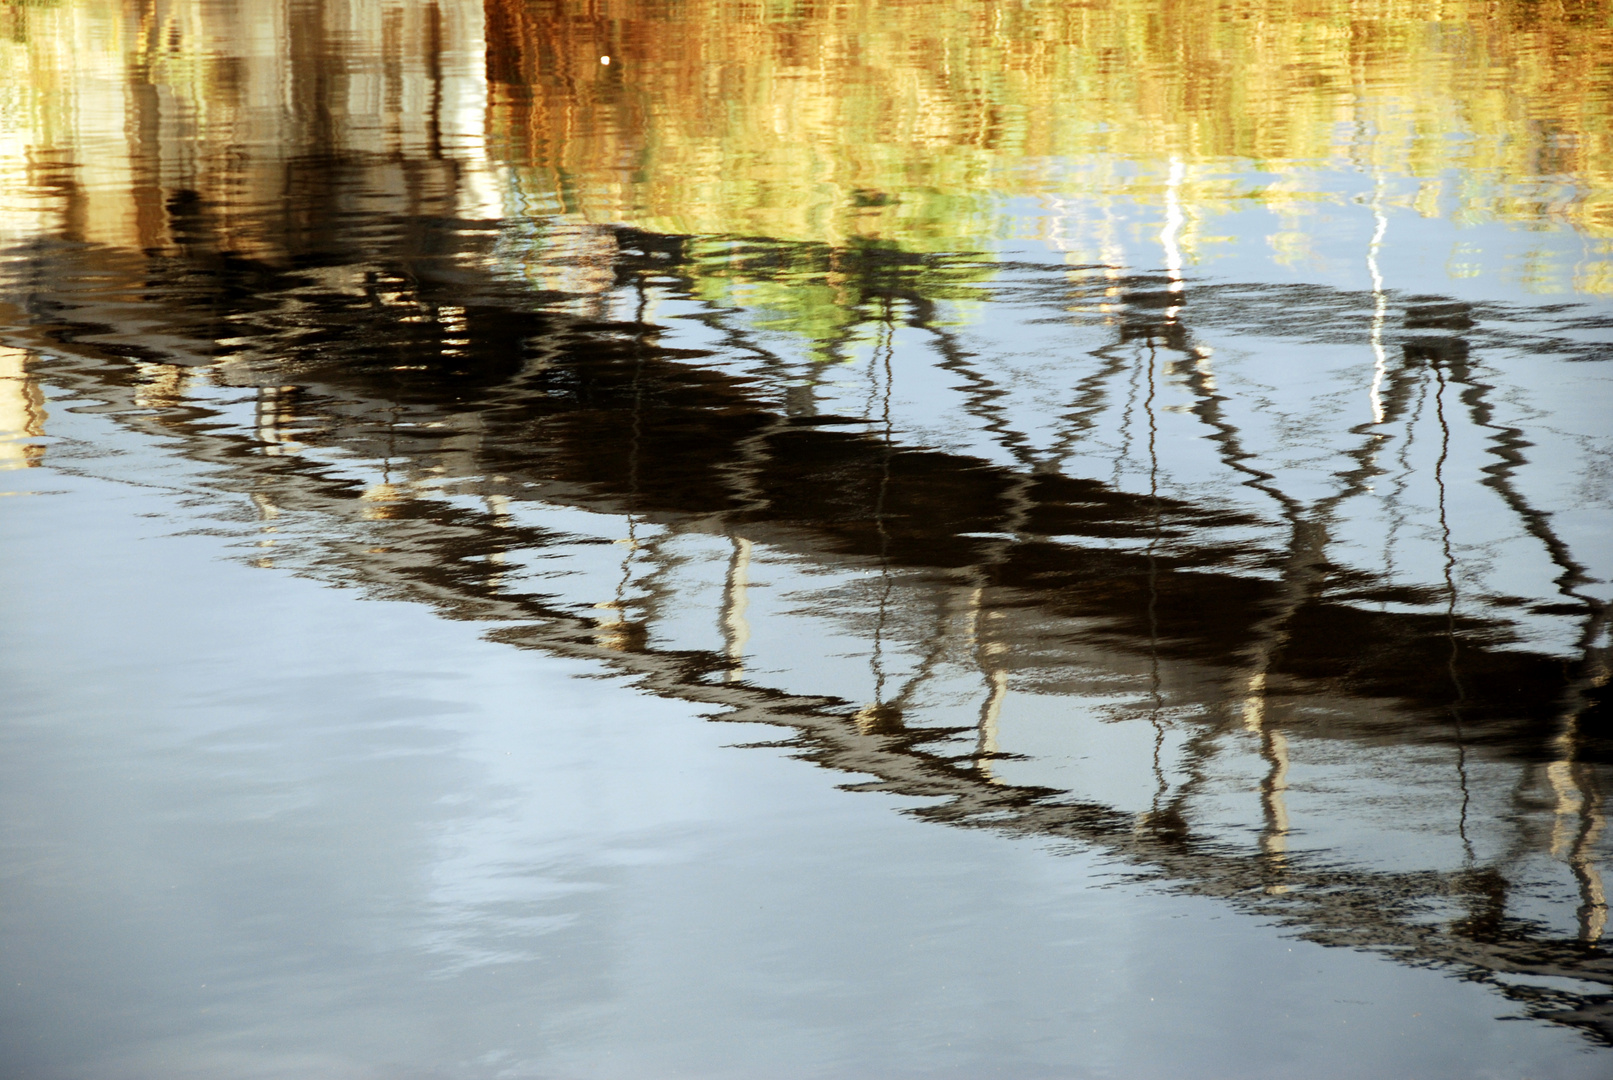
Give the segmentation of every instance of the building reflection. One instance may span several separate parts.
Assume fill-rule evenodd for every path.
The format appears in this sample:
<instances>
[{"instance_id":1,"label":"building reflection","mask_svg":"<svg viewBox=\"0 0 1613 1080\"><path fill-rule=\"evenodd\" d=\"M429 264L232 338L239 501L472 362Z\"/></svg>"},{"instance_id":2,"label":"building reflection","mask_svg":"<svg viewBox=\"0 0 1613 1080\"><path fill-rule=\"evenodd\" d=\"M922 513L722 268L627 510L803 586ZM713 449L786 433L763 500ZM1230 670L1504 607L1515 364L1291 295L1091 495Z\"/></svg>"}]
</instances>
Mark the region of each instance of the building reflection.
<instances>
[{"instance_id":1,"label":"building reflection","mask_svg":"<svg viewBox=\"0 0 1613 1080\"><path fill-rule=\"evenodd\" d=\"M205 44L242 28L207 5L64 6L61 43L115 41L72 75L98 126L63 136L26 219L0 282L11 347L0 353L0 463L36 463L44 387L92 403L210 469L198 483L254 517L254 559L489 624L493 637L633 674L645 691L709 705L720 719L778 725L802 758L876 789L922 798L925 820L1096 847L1179 886L1288 923L1317 940L1458 967L1547 1015L1613 1041L1604 882L1609 652L1605 576L1556 526L1571 507L1527 467L1554 445L1550 422L1505 411L1507 356L1571 362L1580 346L1538 328L1552 313L1471 310L1437 297L1411 301L1384 286L1385 215L1372 206L1370 296L1317 288L1195 284L1183 245L1194 215L1187 150L1168 160L1157 259L983 269L980 258L855 234L735 239L588 221L585 212L517 215L491 193L510 180L486 153L485 117L525 115L524 136L575 154L563 99L488 105L483 56L505 93L560 70L613 79L589 54L634 56L635 39L556 37L534 61L520 33L484 46L480 5L262 5L230 52ZM1058 363L1021 373L985 339L1028 340L1055 325ZM781 334L771 295L810 290L833 319L795 308ZM517 21L555 6L488 4L489 17ZM954 314L965 303L986 311L984 336Z\"/></svg>"},{"instance_id":2,"label":"building reflection","mask_svg":"<svg viewBox=\"0 0 1613 1080\"><path fill-rule=\"evenodd\" d=\"M881 240L929 251L989 250L1011 223L992 193L1043 196L1065 211L1046 216L1043 236L1079 262L1136 263L1136 244L1156 231L1119 211L1140 190L1175 214L1178 261L1214 254L1231 217L1255 203L1271 211L1268 240L1279 261L1301 266L1329 243L1316 211L1353 197L1314 171L1340 168L1373 177L1373 209L1490 219L1571 222L1594 240L1590 257L1546 274L1587 292L1606 291L1609 160L1596 112L1612 93L1598 59L1613 43L1605 0L1548 11L1535 4L1386 0L1368 7L1331 0L1298 8L1288 0L1172 6L1122 0L1092 7L960 5L932 0L765 9L731 0L695 0L672 7L649 1L487 0L492 131L526 205L587 220L692 236L766 236L844 246ZM1230 161L1258 162L1262 181L1248 186ZM1477 86L1478 68L1502 81ZM1506 178L1492 190L1479 177Z\"/></svg>"},{"instance_id":3,"label":"building reflection","mask_svg":"<svg viewBox=\"0 0 1613 1080\"><path fill-rule=\"evenodd\" d=\"M45 435L45 423L48 417L41 387L29 370L30 355L28 351L0 346L0 471L37 466L43 461L45 446L37 441Z\"/></svg>"}]
</instances>

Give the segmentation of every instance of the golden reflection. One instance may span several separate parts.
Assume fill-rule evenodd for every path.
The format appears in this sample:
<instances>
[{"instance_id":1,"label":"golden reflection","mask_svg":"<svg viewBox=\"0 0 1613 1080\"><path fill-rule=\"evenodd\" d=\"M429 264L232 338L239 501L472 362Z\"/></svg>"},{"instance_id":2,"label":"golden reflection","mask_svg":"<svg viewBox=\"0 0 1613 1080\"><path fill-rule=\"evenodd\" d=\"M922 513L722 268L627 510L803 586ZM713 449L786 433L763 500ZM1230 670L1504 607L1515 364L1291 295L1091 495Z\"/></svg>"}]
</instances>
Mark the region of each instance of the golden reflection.
<instances>
[{"instance_id":1,"label":"golden reflection","mask_svg":"<svg viewBox=\"0 0 1613 1080\"><path fill-rule=\"evenodd\" d=\"M1290 824L1286 798L1288 786L1289 756L1288 738L1279 730L1273 727L1261 733L1261 756L1267 763L1268 771L1261 783L1262 805L1265 823L1260 842L1261 850L1271 859L1273 870L1281 870L1288 847ZM1281 884L1267 885L1267 893L1279 894L1287 889Z\"/></svg>"},{"instance_id":2,"label":"golden reflection","mask_svg":"<svg viewBox=\"0 0 1613 1080\"><path fill-rule=\"evenodd\" d=\"M313 6L284 0L225 6L194 0L63 0L0 7L0 241L48 235L152 253L174 253L204 239L208 246L247 257L280 258L289 238L320 225L293 203L292 163L334 155L359 156L381 163L408 158L453 161L457 166L442 175L402 174L393 186L400 207L450 193L460 217L489 218L503 214L496 187L484 166L485 88L481 4L472 0L408 3L397 0L330 0Z\"/></svg>"},{"instance_id":3,"label":"golden reflection","mask_svg":"<svg viewBox=\"0 0 1613 1080\"><path fill-rule=\"evenodd\" d=\"M135 403L140 407L161 411L181 407L187 399L191 385L197 374L194 369L176 364L137 362L133 365L141 377L135 396ZM260 410L263 401L260 395Z\"/></svg>"},{"instance_id":4,"label":"golden reflection","mask_svg":"<svg viewBox=\"0 0 1613 1080\"><path fill-rule=\"evenodd\" d=\"M411 498L412 493L407 486L383 480L369 485L359 494L359 499L366 504L361 516L364 520L375 521L389 520L397 516L403 504Z\"/></svg>"},{"instance_id":5,"label":"golden reflection","mask_svg":"<svg viewBox=\"0 0 1613 1080\"><path fill-rule=\"evenodd\" d=\"M990 241L1001 225L986 193L1174 193L1173 238L1184 256L1212 238L1196 235L1194 208L1228 210L1252 198L1287 216L1293 227L1273 238L1301 258L1316 202L1336 198L1300 175L1317 167L1411 178L1395 199L1423 214L1570 224L1594 238L1613 238L1612 2L1601 0L1542 5L1516 0L1118 0L1105 4L845 0L813 5L696 0L674 5L642 0L487 0L496 153L527 164L518 182L531 205L675 233L767 235L845 243L872 237L924 248L958 250ZM1606 269L1580 267L1581 288Z\"/></svg>"},{"instance_id":6,"label":"golden reflection","mask_svg":"<svg viewBox=\"0 0 1613 1080\"><path fill-rule=\"evenodd\" d=\"M30 440L44 437L47 417L42 390L28 369L29 353L25 350L0 346L0 471L37 466L42 462L46 448Z\"/></svg>"},{"instance_id":7,"label":"golden reflection","mask_svg":"<svg viewBox=\"0 0 1613 1080\"><path fill-rule=\"evenodd\" d=\"M1553 744L1558 757L1546 764L1545 773L1554 797L1553 817L1549 841L1550 855L1567 863L1581 893L1577 912L1580 940L1589 943L1599 942L1605 933L1609 913L1606 892L1599 864L1599 841L1605 829L1604 803L1597 771L1576 760L1580 729L1578 714L1571 714ZM1606 671L1591 671L1588 680L1591 686L1606 682Z\"/></svg>"},{"instance_id":8,"label":"golden reflection","mask_svg":"<svg viewBox=\"0 0 1613 1080\"><path fill-rule=\"evenodd\" d=\"M1573 226L1587 238L1570 287L1598 293L1613 287L1613 54L1613 0L1536 4L1518 0L1120 0L1100 6L855 0L811 5L695 0L672 6L647 0L350 0L222 6L190 0L70 0L1 6L0 231L31 236L63 222L74 238L153 251L185 244L184 204L207 209L218 246L246 254L278 251L277 230L313 224L285 219L284 164L313 153L456 160L455 211L468 218L554 212L680 234L747 235L846 243L878 239L917 249L966 250L994 242L1007 224L996 195L1134 197L1162 204L1177 262L1219 241L1205 232L1215 215L1258 202L1281 219L1269 239L1280 259L1305 260L1318 204L1353 200L1309 175L1317 169L1374 176L1374 216L1390 208L1456 219ZM1081 222L1050 215L1043 239L1089 262L1116 256L1114 222L1101 212ZM597 261L583 256L570 269L588 274Z\"/></svg>"},{"instance_id":9,"label":"golden reflection","mask_svg":"<svg viewBox=\"0 0 1613 1080\"><path fill-rule=\"evenodd\" d=\"M860 294L835 253L870 242L917 251L980 251L1027 229L1075 263L1163 265L1173 281L1236 234L1262 231L1272 259L1304 268L1327 238L1326 210L1371 209L1371 288L1383 295L1385 230L1396 213L1578 232L1577 254L1525 253L1508 272L1531 289L1613 293L1613 34L1613 0L1306 0L1119 0L1099 6L943 0L788 2L605 0L343 0L217 5L195 0L68 0L0 8L0 241L51 235L149 253L175 253L196 244L256 259L281 259L348 204L299 198L294 165L340 158L388 175L362 209L489 219L544 218L542 244L503 246L502 267L586 302L613 286L614 223L677 235L762 237L827 244L824 254L763 252L767 273L746 274L725 239L690 244L696 296L757 311L759 328L801 333L832 359ZM1484 251L1464 240L1447 268L1459 277L1483 271ZM460 356L462 339L445 324L444 356ZM1005 206L1016 195L1040 200L1035 215ZM1269 212L1263 225L1232 217L1253 206Z\"/></svg>"},{"instance_id":10,"label":"golden reflection","mask_svg":"<svg viewBox=\"0 0 1613 1080\"><path fill-rule=\"evenodd\" d=\"M295 450L299 442L292 433L296 420L295 401L299 388L293 385L261 387L257 389L255 405L255 431L263 453L275 457Z\"/></svg>"},{"instance_id":11,"label":"golden reflection","mask_svg":"<svg viewBox=\"0 0 1613 1080\"><path fill-rule=\"evenodd\" d=\"M1002 707L1008 691L1008 646L1000 641L989 640L992 622L1002 614L985 606L986 589L976 581L969 590L965 604L966 618L966 643L974 664L983 679L985 694L980 706L976 723L976 753L974 764L977 774L988 783L1000 783L994 774L992 763L999 750L999 732Z\"/></svg>"},{"instance_id":12,"label":"golden reflection","mask_svg":"<svg viewBox=\"0 0 1613 1080\"><path fill-rule=\"evenodd\" d=\"M1003 667L991 666L992 659L1007 651L999 642L981 647L980 654L985 669L987 692L980 709L976 754L976 768L983 778L993 783L998 782L993 774L991 763L999 750L999 729L1002 706L1008 689L1008 673Z\"/></svg>"},{"instance_id":13,"label":"golden reflection","mask_svg":"<svg viewBox=\"0 0 1613 1080\"><path fill-rule=\"evenodd\" d=\"M732 536L732 552L725 578L721 622L725 653L731 665L726 675L726 682L738 682L744 678L744 659L751 632L745 612L749 604L748 590L752 545L746 538Z\"/></svg>"}]
</instances>

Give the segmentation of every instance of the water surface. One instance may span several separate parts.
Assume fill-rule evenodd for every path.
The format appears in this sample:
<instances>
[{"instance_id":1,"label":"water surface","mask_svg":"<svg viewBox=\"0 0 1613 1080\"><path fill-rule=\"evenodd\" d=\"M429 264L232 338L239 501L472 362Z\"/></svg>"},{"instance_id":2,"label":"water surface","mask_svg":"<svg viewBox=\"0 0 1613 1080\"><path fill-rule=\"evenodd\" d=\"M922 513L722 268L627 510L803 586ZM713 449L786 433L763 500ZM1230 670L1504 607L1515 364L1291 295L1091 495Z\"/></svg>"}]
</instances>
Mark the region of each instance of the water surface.
<instances>
[{"instance_id":1,"label":"water surface","mask_svg":"<svg viewBox=\"0 0 1613 1080\"><path fill-rule=\"evenodd\" d=\"M1605 954L1613 485L1613 8L1584 3L862 4L71 2L0 7L0 543L5 544L3 1042L7 1076L1603 1076L1613 1038L1613 964Z\"/></svg>"}]
</instances>

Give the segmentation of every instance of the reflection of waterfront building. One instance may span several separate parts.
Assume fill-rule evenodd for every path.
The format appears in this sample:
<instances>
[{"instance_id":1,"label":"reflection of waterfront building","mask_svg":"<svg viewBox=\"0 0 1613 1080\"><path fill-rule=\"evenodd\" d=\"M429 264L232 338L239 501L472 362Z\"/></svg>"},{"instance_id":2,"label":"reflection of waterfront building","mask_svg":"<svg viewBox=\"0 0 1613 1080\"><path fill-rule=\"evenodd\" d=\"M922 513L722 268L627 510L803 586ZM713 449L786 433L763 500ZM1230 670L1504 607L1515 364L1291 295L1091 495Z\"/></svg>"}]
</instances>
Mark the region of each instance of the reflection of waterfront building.
<instances>
[{"instance_id":1,"label":"reflection of waterfront building","mask_svg":"<svg viewBox=\"0 0 1613 1080\"><path fill-rule=\"evenodd\" d=\"M1206 3L1164 16L1155 0L1126 0L1093 6L851 2L767 11L731 0L696 0L675 6L627 0L604 7L567 0L488 0L491 136L526 207L675 234L763 236L832 244L886 243L916 251L993 250L1021 226L997 195L1038 197L1064 206L1044 219L1040 231L1079 261L1101 261L1116 243L1152 239L1172 175L1188 215L1179 239L1186 258L1212 258L1234 234L1258 228L1276 260L1301 266L1318 257L1360 197L1359 176L1388 180L1380 205L1407 216L1570 227L1592 244L1541 245L1521 278L1542 291L1605 291L1613 229L1613 168L1603 113L1610 89L1600 58L1613 46L1613 11L1604 0L1551 13L1533 4L1388 0L1376 4ZM1450 259L1466 262L1483 255L1463 236ZM1488 273L1504 261L1489 252Z\"/></svg>"},{"instance_id":2,"label":"reflection of waterfront building","mask_svg":"<svg viewBox=\"0 0 1613 1080\"><path fill-rule=\"evenodd\" d=\"M9 190L0 213L0 236L50 235L149 253L174 254L199 241L237 258L279 259L285 239L323 228L291 186L313 160L341 158L349 185L335 184L327 214L416 208L451 186L457 202L449 211L471 218L485 216L496 191L482 170L485 99L481 4L464 0L420 4L347 0L309 5L287 1L223 7L184 0L129 4L114 0L74 0L57 5L15 5L3 9L13 37L3 47L12 103L0 113L8 156L1 165ZM338 42L351 62L333 67L327 59Z\"/></svg>"},{"instance_id":3,"label":"reflection of waterfront building","mask_svg":"<svg viewBox=\"0 0 1613 1080\"><path fill-rule=\"evenodd\" d=\"M1551 377L1592 352L1572 339L1575 314L1409 301L1375 280L1373 292L1195 283L1183 270L1190 169L1170 167L1162 275L1117 266L1007 265L869 246L685 238L591 224L500 221L477 144L476 5L350 5L267 9L259 76L206 74L185 99L181 47L159 59L155 43L209 39L199 8L155 5L118 56L139 55L113 113L135 132L117 180L65 179L0 286L18 358L0 406L11 429L38 436L42 384L96 402L211 468L205 482L252 515L253 558L493 624L496 637L638 675L644 688L789 729L803 757L882 789L933 800L914 812L931 820L1095 845L1191 889L1297 923L1317 939L1461 966L1607 1039L1605 933L1607 568L1581 549L1597 436L1552 422ZM839 312L816 355L745 297L771 276ZM309 70L299 34L374 41L341 73ZM991 333L974 332L960 311L992 308ZM591 37L572 59L602 83ZM645 58L613 38L614 72Z\"/></svg>"},{"instance_id":4,"label":"reflection of waterfront building","mask_svg":"<svg viewBox=\"0 0 1613 1080\"><path fill-rule=\"evenodd\" d=\"M0 346L0 471L37 465L43 458L44 446L35 441L45 435L44 423L47 417L42 391L28 370L29 353L25 350Z\"/></svg>"}]
</instances>

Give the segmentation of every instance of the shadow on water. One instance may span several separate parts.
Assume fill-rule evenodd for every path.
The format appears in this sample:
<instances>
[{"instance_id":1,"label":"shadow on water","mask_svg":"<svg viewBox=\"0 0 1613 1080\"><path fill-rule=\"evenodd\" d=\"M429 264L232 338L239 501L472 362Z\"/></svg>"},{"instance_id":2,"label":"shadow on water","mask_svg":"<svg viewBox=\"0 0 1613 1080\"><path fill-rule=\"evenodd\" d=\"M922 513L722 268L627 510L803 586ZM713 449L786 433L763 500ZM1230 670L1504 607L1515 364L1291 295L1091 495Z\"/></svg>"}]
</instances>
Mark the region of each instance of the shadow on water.
<instances>
[{"instance_id":1,"label":"shadow on water","mask_svg":"<svg viewBox=\"0 0 1613 1080\"><path fill-rule=\"evenodd\" d=\"M276 550L282 563L496 626L495 639L597 661L639 677L645 690L720 708L719 718L783 725L800 757L863 779L849 785L935 799L914 813L930 821L1093 844L1176 886L1286 921L1317 941L1383 950L1404 961L1456 964L1544 1014L1613 1040L1606 996L1509 983L1510 976L1548 976L1613 986L1613 969L1599 945L1607 910L1595 854L1609 762L1604 605L1577 590L1587 574L1515 485L1525 434L1494 423L1469 342L1456 331L1432 338L1426 308L1412 307L1382 390L1384 426L1406 421L1412 408L1482 432L1495 462L1481 473L1562 570L1552 609L1580 626L1578 659L1520 648L1506 606L1457 607L1454 597L1329 563L1330 532L1341 507L1381 473L1378 424L1361 429L1328 496L1301 501L1241 443L1194 345L1194 313L1212 321L1359 304L1359 297L1123 278L1115 341L1089 357L1101 373L1180 374L1210 452L1270 502L1268 515L1067 475L1027 457L1022 468L906 442L876 398L864 417L794 411L759 378L708 364L721 350L764 349L737 330L714 350L668 347L657 324L577 309L578 296L536 290L472 268L499 236L481 224L427 215L399 224L386 252L368 240L378 223L356 213L307 232L318 239L274 266L187 242L180 253L153 257L47 240L17 254L34 280L7 283L12 340L35 351L32 376L215 467L209 485L248 498L263 522L303 522L301 556ZM1293 739L1366 747L1438 747L1505 772L1518 823L1507 849L1443 869L1384 869L1288 847L1287 756ZM990 730L1009 685L1080 696L1095 665L1124 680L1144 673L1152 689L1126 719L1187 729L1183 763L1141 814L997 775L1016 752ZM788 690L744 671L739 586L753 545L842 572L878 575L883 595L848 620L874 659L898 643L927 657L905 680L881 676L872 701ZM870 249L829 252L769 244L768 258L796 271L831 257L843 288L880 334L901 326L931 338L940 366L965 378L980 424L1011 445L1011 416L993 409L994 382L928 316L936 290L956 289L962 261ZM509 577L510 558L579 543L522 517L521 505L579 507L655 535L628 548L651 567L634 597L586 606ZM655 549L677 534L721 537L733 550L714 621L726 627L722 647L680 648L661 632ZM1229 740L1249 736L1261 758L1259 843L1195 820L1195 797ZM610 293L688 290L695 267L684 238L608 230ZM1573 933L1509 911L1518 864L1546 849L1569 863L1578 886ZM915 688L940 658L962 656L986 689L974 725L926 722ZM1028 267L1023 304L1113 287L1113 277ZM215 386L253 389L255 426L232 425L183 386L203 373ZM166 206L179 235L206 237L208 209L180 197ZM331 462L331 455L385 465L382 484L365 485ZM308 162L303 183L340 188L340 163ZM1077 430L1106 392L1098 378L1075 393ZM1556 801L1547 814L1534 809L1543 779ZM324 284L333 266L349 287Z\"/></svg>"}]
</instances>

